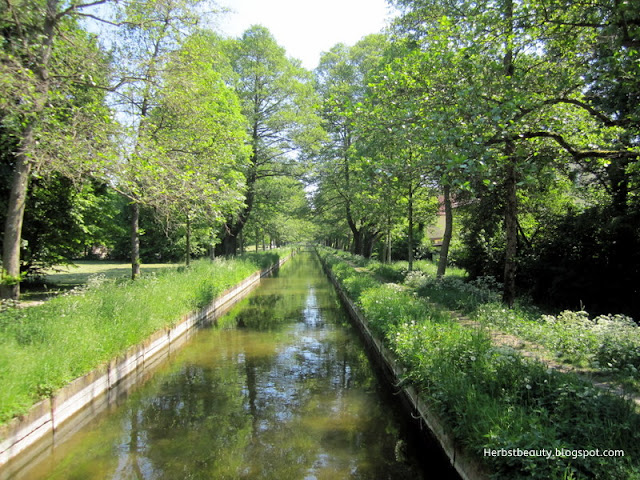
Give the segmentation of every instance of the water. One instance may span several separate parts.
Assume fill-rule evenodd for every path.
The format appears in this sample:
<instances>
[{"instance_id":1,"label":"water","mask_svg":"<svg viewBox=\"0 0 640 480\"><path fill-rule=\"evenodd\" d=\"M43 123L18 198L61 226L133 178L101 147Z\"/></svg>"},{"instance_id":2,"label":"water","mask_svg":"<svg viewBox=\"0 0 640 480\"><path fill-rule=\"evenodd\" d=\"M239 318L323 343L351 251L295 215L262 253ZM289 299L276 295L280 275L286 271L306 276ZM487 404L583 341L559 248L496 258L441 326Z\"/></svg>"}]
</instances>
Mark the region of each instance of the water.
<instances>
[{"instance_id":1,"label":"water","mask_svg":"<svg viewBox=\"0 0 640 480\"><path fill-rule=\"evenodd\" d=\"M286 264L276 276L264 280L262 285L215 326L198 332L181 351L164 363L147 383L130 395L124 403L101 415L65 443L56 447L47 459L28 471L28 479L279 479L427 479L426 464L435 478L454 478L433 468L442 461L415 441L397 409L395 399L386 392L375 375L358 336L350 326L334 292L322 272L316 257L303 253Z\"/></svg>"}]
</instances>

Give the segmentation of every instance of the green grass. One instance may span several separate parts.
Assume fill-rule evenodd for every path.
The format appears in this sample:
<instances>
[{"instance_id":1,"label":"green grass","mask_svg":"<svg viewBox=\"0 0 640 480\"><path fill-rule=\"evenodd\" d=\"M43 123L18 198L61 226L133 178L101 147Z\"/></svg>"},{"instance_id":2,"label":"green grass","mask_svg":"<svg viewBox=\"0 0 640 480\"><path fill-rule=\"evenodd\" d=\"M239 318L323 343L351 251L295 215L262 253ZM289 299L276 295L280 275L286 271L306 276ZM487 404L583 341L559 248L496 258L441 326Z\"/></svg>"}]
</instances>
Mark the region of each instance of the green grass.
<instances>
[{"instance_id":1,"label":"green grass","mask_svg":"<svg viewBox=\"0 0 640 480\"><path fill-rule=\"evenodd\" d=\"M21 284L21 302L25 305L30 305L34 302L44 301L61 294L69 290L86 284L91 276L101 275L109 279L126 279L131 277L131 263L107 261L77 261L73 264L56 266L44 271L44 275L33 278L28 278ZM178 269L182 264L160 263L162 264L142 264L141 269L142 275L156 274L165 269Z\"/></svg>"},{"instance_id":2,"label":"green grass","mask_svg":"<svg viewBox=\"0 0 640 480\"><path fill-rule=\"evenodd\" d=\"M107 278L130 278L131 274L131 263L103 261L77 261L72 265L55 267L46 271L43 279L45 284L66 287L73 287L85 284L90 276L99 274L103 275ZM173 269L179 268L182 264L158 263L160 264L145 264L141 265L141 271L143 275L148 274L157 274L161 270L168 268Z\"/></svg>"},{"instance_id":3,"label":"green grass","mask_svg":"<svg viewBox=\"0 0 640 480\"><path fill-rule=\"evenodd\" d=\"M270 252L244 255L232 260L196 261L188 268L183 267L157 270L133 282L125 278L108 278L104 274L88 278L86 286L53 298L41 305L27 308L8 308L0 313L0 424L24 413L36 402L81 375L123 353L127 348L140 342L159 329L176 324L183 316L208 304L219 294L254 272L278 260L278 252Z\"/></svg>"},{"instance_id":4,"label":"green grass","mask_svg":"<svg viewBox=\"0 0 640 480\"><path fill-rule=\"evenodd\" d=\"M452 320L449 314L412 290L381 284L371 273L355 270L350 259L343 254L335 255L329 249L320 249L319 254L362 311L374 330L399 359L406 370L404 382L410 382L420 390L432 409L447 425L459 444L490 471L492 478L531 479L597 478L619 480L640 479L640 418L632 403L612 394L603 392L577 376L552 370L542 363L526 358L515 349L493 345L487 331L468 328ZM431 292L444 302L472 310L494 300L489 280L462 284L459 279L435 280L430 275L420 272L405 276L405 284L425 294ZM531 449L567 449L571 450L620 449L626 451L623 458L594 457L577 459L566 457L552 458L519 456L499 457L483 456L485 447L492 450ZM375 272L370 260L366 267Z\"/></svg>"}]
</instances>

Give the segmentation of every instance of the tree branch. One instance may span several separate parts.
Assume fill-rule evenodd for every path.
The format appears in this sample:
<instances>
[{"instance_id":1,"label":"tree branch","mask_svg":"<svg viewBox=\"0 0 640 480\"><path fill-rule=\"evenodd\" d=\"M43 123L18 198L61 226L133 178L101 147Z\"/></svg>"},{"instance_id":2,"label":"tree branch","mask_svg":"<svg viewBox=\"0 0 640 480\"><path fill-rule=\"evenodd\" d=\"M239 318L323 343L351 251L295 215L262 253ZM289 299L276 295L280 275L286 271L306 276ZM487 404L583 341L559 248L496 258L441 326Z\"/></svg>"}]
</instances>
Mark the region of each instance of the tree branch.
<instances>
[{"instance_id":1,"label":"tree branch","mask_svg":"<svg viewBox=\"0 0 640 480\"><path fill-rule=\"evenodd\" d=\"M628 150L580 150L571 145L563 136L557 133L545 131L540 131L536 132L529 132L504 136L486 141L486 145L499 144L511 141L532 139L537 138L548 138L553 140L573 157L576 159L597 158L636 158L640 156L640 152Z\"/></svg>"},{"instance_id":2,"label":"tree branch","mask_svg":"<svg viewBox=\"0 0 640 480\"><path fill-rule=\"evenodd\" d=\"M60 12L56 16L56 20L60 20L63 17L71 13L80 14L80 10L84 8L91 7L104 4L109 2L112 0L96 0L96 1L83 4L78 4L69 6L68 8ZM98 18L92 17L97 20L101 20Z\"/></svg>"}]
</instances>

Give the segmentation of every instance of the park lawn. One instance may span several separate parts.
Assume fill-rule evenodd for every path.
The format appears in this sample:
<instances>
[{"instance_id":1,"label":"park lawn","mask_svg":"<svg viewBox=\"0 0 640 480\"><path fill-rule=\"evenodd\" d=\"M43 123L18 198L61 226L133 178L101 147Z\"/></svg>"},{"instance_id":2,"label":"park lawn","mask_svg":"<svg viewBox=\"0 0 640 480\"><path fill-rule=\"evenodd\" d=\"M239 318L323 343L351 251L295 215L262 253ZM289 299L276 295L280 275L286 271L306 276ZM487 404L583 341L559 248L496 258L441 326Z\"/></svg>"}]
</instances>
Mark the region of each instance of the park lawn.
<instances>
[{"instance_id":1,"label":"park lawn","mask_svg":"<svg viewBox=\"0 0 640 480\"><path fill-rule=\"evenodd\" d=\"M45 270L44 277L28 280L21 285L21 298L20 302L22 306L33 306L72 289L86 285L91 277L100 276L110 280L127 279L131 274L131 264L125 262L96 260L92 261L86 260L78 260L72 264L55 266ZM169 263L141 264L141 275L156 274L166 269L177 269L183 264Z\"/></svg>"},{"instance_id":2,"label":"park lawn","mask_svg":"<svg viewBox=\"0 0 640 480\"><path fill-rule=\"evenodd\" d=\"M45 284L60 287L73 287L86 284L88 279L92 275L104 275L107 279L129 278L131 274L131 263L127 263L111 261L83 261L75 261L73 265L63 265L50 268L45 273ZM161 269L171 268L176 269L182 265L173 263L155 263L141 265L142 276L149 273L158 273Z\"/></svg>"}]
</instances>

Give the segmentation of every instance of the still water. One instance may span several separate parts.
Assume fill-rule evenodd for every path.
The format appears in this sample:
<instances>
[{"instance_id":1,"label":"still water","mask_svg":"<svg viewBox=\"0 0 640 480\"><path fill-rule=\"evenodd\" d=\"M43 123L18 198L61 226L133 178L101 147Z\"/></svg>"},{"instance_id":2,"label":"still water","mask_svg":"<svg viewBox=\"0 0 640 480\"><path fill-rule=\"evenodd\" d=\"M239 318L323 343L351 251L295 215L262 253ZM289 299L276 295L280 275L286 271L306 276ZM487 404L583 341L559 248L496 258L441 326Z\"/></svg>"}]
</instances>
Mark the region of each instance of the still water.
<instances>
[{"instance_id":1,"label":"still water","mask_svg":"<svg viewBox=\"0 0 640 480\"><path fill-rule=\"evenodd\" d=\"M379 383L360 340L343 311L316 258L308 253L294 257L216 325L197 332L185 347L160 366L152 378L118 406L100 416L62 445L55 448L52 455L28 473L29 479L279 479L403 479L444 478L440 472L429 478L425 465L434 466L407 429L391 395Z\"/></svg>"}]
</instances>

